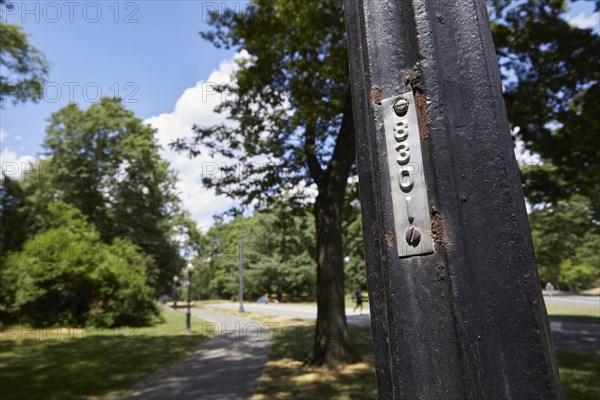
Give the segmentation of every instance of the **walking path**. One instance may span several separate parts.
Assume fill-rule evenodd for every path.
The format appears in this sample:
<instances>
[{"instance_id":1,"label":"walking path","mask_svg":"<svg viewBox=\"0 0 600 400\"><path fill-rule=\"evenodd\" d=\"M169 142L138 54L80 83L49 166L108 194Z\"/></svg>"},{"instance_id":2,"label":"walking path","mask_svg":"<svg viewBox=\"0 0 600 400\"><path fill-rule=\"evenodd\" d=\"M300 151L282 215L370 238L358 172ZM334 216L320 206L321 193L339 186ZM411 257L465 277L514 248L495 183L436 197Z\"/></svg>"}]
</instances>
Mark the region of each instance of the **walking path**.
<instances>
[{"instance_id":1,"label":"walking path","mask_svg":"<svg viewBox=\"0 0 600 400\"><path fill-rule=\"evenodd\" d=\"M164 376L138 392L130 399L171 399L184 400L211 399L236 400L249 398L255 390L270 352L269 332L267 327L249 319L198 309L192 309L193 315L210 322L202 323L192 318L192 326L195 331L215 334L212 340L203 346L200 350Z\"/></svg>"}]
</instances>

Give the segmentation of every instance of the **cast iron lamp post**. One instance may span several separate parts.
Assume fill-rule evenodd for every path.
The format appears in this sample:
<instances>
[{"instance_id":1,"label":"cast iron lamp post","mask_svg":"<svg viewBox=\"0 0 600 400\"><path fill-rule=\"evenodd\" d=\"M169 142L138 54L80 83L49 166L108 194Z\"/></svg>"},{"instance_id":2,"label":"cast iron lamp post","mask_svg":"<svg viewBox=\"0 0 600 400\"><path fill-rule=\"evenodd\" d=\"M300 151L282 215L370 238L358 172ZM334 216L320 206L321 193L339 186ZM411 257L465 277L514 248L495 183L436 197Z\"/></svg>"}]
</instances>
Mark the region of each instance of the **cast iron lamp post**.
<instances>
[{"instance_id":1,"label":"cast iron lamp post","mask_svg":"<svg viewBox=\"0 0 600 400\"><path fill-rule=\"evenodd\" d=\"M177 275L176 274L173 278L173 309L176 309L177 305L177 284L179 279Z\"/></svg>"},{"instance_id":2,"label":"cast iron lamp post","mask_svg":"<svg viewBox=\"0 0 600 400\"><path fill-rule=\"evenodd\" d=\"M192 274L194 270L194 266L190 263L189 262L186 268L188 276L188 283L187 304L186 327L186 332L191 332L191 311L190 307L191 301Z\"/></svg>"}]
</instances>

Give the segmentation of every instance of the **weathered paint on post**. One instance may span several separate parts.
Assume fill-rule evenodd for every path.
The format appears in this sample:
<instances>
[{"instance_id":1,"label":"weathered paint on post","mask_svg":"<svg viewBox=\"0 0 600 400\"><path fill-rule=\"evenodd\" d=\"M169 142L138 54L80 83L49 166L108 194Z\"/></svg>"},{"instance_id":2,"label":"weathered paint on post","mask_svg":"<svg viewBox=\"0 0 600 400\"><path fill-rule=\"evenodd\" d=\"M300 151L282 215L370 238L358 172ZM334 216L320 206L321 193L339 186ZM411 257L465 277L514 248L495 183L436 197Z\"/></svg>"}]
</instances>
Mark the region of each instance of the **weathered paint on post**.
<instances>
[{"instance_id":1,"label":"weathered paint on post","mask_svg":"<svg viewBox=\"0 0 600 400\"><path fill-rule=\"evenodd\" d=\"M366 259L379 398L386 399L563 399L547 317L540 286L518 169L514 155L485 4L477 0L453 1L431 0L349 0L345 2L350 60ZM382 101L412 90L417 104L422 162L420 173L425 176L434 253L399 257L397 242L403 240L397 230L387 154Z\"/></svg>"}]
</instances>

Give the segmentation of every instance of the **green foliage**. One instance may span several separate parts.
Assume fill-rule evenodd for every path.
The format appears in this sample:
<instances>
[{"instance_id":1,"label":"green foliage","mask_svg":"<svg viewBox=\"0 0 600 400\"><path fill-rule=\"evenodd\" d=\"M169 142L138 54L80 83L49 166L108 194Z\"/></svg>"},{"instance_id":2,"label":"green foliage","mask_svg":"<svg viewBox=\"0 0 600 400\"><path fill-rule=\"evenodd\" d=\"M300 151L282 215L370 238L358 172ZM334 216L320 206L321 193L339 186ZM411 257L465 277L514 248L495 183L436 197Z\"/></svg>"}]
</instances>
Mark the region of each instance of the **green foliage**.
<instances>
[{"instance_id":1,"label":"green foliage","mask_svg":"<svg viewBox=\"0 0 600 400\"><path fill-rule=\"evenodd\" d=\"M570 25L563 18L563 14L573 2L562 0L540 0L519 1L495 0L494 6L492 30L504 83L504 90L509 119L513 127L518 128L518 137L522 138L527 148L539 154L547 166L541 169L531 168L523 171L526 183L525 192L532 203L552 202L569 198L572 193L577 193L591 198L595 219L600 218L600 148L597 144L600 122L598 118L600 111L600 37L590 29L581 29Z\"/></svg>"},{"instance_id":2,"label":"green foliage","mask_svg":"<svg viewBox=\"0 0 600 400\"><path fill-rule=\"evenodd\" d=\"M598 278L600 274L600 235L598 224L591 219L592 210L589 199L575 195L568 201L562 201L533 209L530 215L530 221L535 249L540 271L540 276L543 282L549 281L565 289L579 290L598 285Z\"/></svg>"},{"instance_id":3,"label":"green foliage","mask_svg":"<svg viewBox=\"0 0 600 400\"><path fill-rule=\"evenodd\" d=\"M307 217L292 217L271 212L272 213L259 213L249 218L239 217L227 223L214 225L205 235L205 247L201 258L194 262L198 269L194 274L193 290L196 297L201 299L214 298L237 298L239 291L239 240L243 239L245 296L249 299L256 299L265 292L274 295L278 293L285 294L287 299L313 299L316 281L314 253L314 226L307 222Z\"/></svg>"},{"instance_id":4,"label":"green foliage","mask_svg":"<svg viewBox=\"0 0 600 400\"><path fill-rule=\"evenodd\" d=\"M105 243L111 243L118 237L129 239L152 259L147 270L150 284L158 288L167 289L172 275L183 267L183 260L178 253L178 245L173 238L182 224L189 219L181 212L175 187L176 177L168 167L168 163L160 158L158 145L155 139L155 130L141 121L117 99L103 98L84 111L75 104L69 104L51 116L44 144L49 160L27 174L26 183L32 196L40 203L61 199L79 209L96 228Z\"/></svg>"},{"instance_id":5,"label":"green foliage","mask_svg":"<svg viewBox=\"0 0 600 400\"><path fill-rule=\"evenodd\" d=\"M8 177L3 175L0 181L0 252L2 259L8 251L19 250L27 238L27 228L30 223L31 217L27 212L26 207L26 196L24 190L18 181L13 180Z\"/></svg>"},{"instance_id":6,"label":"green foliage","mask_svg":"<svg viewBox=\"0 0 600 400\"><path fill-rule=\"evenodd\" d=\"M526 148L541 156L542 163L522 166L524 192L534 209L530 217L532 232L542 280L549 281L565 289L579 290L598 284L600 261L591 255L598 252L598 222L600 215L600 148L597 144L600 122L597 117L600 112L600 38L593 30L574 27L564 20L564 13L573 2L562 0L531 0L524 2L498 0L493 2L492 31L503 78L505 98L509 119L517 137L523 140ZM582 249L589 249L587 255L583 255Z\"/></svg>"},{"instance_id":7,"label":"green foliage","mask_svg":"<svg viewBox=\"0 0 600 400\"><path fill-rule=\"evenodd\" d=\"M27 36L19 25L1 22L5 18L0 12L0 107L4 108L6 100L12 99L13 103L23 102L31 100L36 101L40 100L43 94L43 87L48 71L48 63L43 55L28 42ZM5 2L1 0L0 5Z\"/></svg>"},{"instance_id":8,"label":"green foliage","mask_svg":"<svg viewBox=\"0 0 600 400\"><path fill-rule=\"evenodd\" d=\"M358 190L358 182L354 181L348 184L347 193L347 197L350 201L345 205L344 214L344 253L346 257L344 266L345 274L345 287L349 293L354 293L356 289L360 288L366 291L367 285L365 259L362 229L362 220L361 209Z\"/></svg>"},{"instance_id":9,"label":"green foliage","mask_svg":"<svg viewBox=\"0 0 600 400\"><path fill-rule=\"evenodd\" d=\"M9 299L9 310L21 320L28 322L35 326L50 326L60 324L67 326L80 326L89 325L103 327L126 325L132 326L147 324L157 313L152 296L152 289L147 285L146 276L147 257L137 251L136 247L128 241L117 240L111 245L104 244L95 230L85 219L79 210L62 202L50 204L48 212L52 220L52 227L25 242L22 251L12 253L7 257L6 264L1 272L3 284L2 289L5 298Z\"/></svg>"},{"instance_id":10,"label":"green foliage","mask_svg":"<svg viewBox=\"0 0 600 400\"><path fill-rule=\"evenodd\" d=\"M583 290L592 287L597 287L600 282L599 278L600 270L589 265L574 265L570 258L562 262L560 266L559 282L572 290Z\"/></svg>"},{"instance_id":11,"label":"green foliage","mask_svg":"<svg viewBox=\"0 0 600 400\"><path fill-rule=\"evenodd\" d=\"M207 178L205 183L217 188L218 192L238 198L245 204L261 205L270 204L279 197L288 196L291 204L304 203L311 194L300 190L291 195L289 189L307 181L323 182L338 169L345 166L347 156L353 164L354 148L353 139L348 142L339 141L348 80L346 40L341 3L336 0L314 2L255 0L245 13L212 13L210 23L215 29L201 34L216 46L248 51L249 57L238 59L239 69L234 73L235 83L218 85L217 90L231 95L216 109L238 123L207 127L195 126L196 138L190 141L178 140L173 146L181 150L189 150L191 155L199 155L199 143L232 160L215 179ZM238 173L239 163L251 162L255 156L261 156L262 162L245 164L242 174ZM339 143L340 151L334 154L335 141Z\"/></svg>"}]
</instances>

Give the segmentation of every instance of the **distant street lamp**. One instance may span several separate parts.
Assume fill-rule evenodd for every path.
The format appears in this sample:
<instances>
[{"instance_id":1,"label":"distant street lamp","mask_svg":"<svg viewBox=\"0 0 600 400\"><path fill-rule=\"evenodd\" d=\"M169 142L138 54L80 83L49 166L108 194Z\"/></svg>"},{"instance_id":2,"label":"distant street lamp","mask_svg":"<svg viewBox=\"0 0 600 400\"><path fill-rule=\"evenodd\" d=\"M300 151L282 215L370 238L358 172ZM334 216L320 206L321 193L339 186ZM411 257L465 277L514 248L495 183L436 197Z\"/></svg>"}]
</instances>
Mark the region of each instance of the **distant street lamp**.
<instances>
[{"instance_id":1,"label":"distant street lamp","mask_svg":"<svg viewBox=\"0 0 600 400\"><path fill-rule=\"evenodd\" d=\"M176 309L177 305L177 284L179 279L177 275L176 274L173 278L173 309Z\"/></svg>"},{"instance_id":2,"label":"distant street lamp","mask_svg":"<svg viewBox=\"0 0 600 400\"><path fill-rule=\"evenodd\" d=\"M188 283L187 304L186 327L186 331L190 333L191 333L191 311L190 307L191 301L192 276L192 274L194 270L194 266L190 263L189 262L186 268L188 276Z\"/></svg>"},{"instance_id":3,"label":"distant street lamp","mask_svg":"<svg viewBox=\"0 0 600 400\"><path fill-rule=\"evenodd\" d=\"M240 252L239 257L240 255L239 272L239 292L240 302L239 313L244 313L243 300L244 287L243 285L244 281L243 277L244 273L243 264L243 242L244 241L240 240Z\"/></svg>"}]
</instances>

